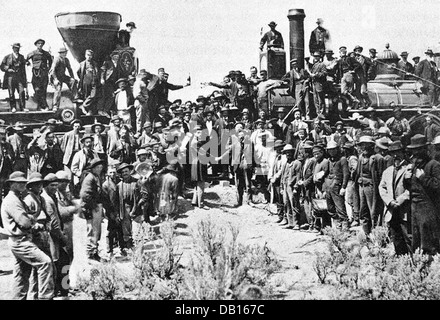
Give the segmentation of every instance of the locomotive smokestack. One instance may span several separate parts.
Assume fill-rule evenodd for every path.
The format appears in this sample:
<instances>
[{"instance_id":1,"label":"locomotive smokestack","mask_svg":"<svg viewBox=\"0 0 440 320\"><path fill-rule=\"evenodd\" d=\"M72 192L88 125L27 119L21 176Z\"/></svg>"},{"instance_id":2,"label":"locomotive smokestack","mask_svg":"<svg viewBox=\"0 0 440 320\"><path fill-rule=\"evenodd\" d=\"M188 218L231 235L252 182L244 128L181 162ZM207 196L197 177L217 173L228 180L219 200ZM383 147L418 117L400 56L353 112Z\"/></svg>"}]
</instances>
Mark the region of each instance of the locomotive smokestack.
<instances>
[{"instance_id":1,"label":"locomotive smokestack","mask_svg":"<svg viewBox=\"0 0 440 320\"><path fill-rule=\"evenodd\" d=\"M304 19L306 16L303 9L290 9L288 13L288 17L290 26L290 60L294 58L298 59L298 65L300 68L304 68L304 54L305 50L304 33ZM290 63L289 65L289 71L290 69Z\"/></svg>"}]
</instances>

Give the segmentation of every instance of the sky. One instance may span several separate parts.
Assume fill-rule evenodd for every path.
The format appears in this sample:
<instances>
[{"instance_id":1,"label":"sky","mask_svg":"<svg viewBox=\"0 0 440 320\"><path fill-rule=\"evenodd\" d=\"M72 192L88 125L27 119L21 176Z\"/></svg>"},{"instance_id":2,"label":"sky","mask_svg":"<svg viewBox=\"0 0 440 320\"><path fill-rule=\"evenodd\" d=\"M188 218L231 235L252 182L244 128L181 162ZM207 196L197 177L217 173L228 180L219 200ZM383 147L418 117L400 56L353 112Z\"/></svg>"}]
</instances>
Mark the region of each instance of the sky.
<instances>
[{"instance_id":1,"label":"sky","mask_svg":"<svg viewBox=\"0 0 440 320\"><path fill-rule=\"evenodd\" d=\"M91 11L95 10L117 12L122 15L121 27L131 20L138 26L132 36L131 45L135 47L140 61L140 67L155 73L161 66L170 74L169 83L184 84L190 73L193 83L191 87L170 93L170 100L177 98L192 99L210 88L203 88L200 83L209 81L218 82L231 70L240 70L248 76L250 67L254 65L259 68L259 41L263 33L269 30L268 23L273 20L278 24L277 28L283 35L286 48L289 42L289 23L287 16L289 9L304 9L306 16L304 21L305 31L306 53L311 32L316 26L316 18L324 19L323 27L329 30L332 40L332 49L336 52L340 45L346 45L349 49L359 44L367 55L369 48L375 48L380 52L385 49L385 44L389 43L391 49L397 52L409 51L409 60L416 55L423 56L423 52L429 47L440 53L440 0L434 0L324 0L244 0L240 1L226 0L51 0L40 1L32 0L10 1L2 0L2 17L0 27L3 32L0 53L9 54L12 42L20 42L23 46L21 52L25 55L34 49L34 41L40 37L46 40L45 50L51 49L54 55L63 42L55 24L54 16L60 12ZM74 68L78 66L77 62L69 55ZM290 55L287 49L287 62Z\"/></svg>"}]
</instances>

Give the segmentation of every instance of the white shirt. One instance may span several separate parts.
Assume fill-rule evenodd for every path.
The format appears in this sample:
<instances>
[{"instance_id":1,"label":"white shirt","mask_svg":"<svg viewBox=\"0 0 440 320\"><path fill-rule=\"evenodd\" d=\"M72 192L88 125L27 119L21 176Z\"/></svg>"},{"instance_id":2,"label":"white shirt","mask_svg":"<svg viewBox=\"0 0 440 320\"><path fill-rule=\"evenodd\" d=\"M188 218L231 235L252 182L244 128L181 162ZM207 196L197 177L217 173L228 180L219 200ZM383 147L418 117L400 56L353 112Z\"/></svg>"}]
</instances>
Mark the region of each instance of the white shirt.
<instances>
[{"instance_id":1,"label":"white shirt","mask_svg":"<svg viewBox=\"0 0 440 320\"><path fill-rule=\"evenodd\" d=\"M124 91L120 91L118 94L117 103L117 110L120 111L127 111L128 107L127 102L127 93L124 89Z\"/></svg>"}]
</instances>

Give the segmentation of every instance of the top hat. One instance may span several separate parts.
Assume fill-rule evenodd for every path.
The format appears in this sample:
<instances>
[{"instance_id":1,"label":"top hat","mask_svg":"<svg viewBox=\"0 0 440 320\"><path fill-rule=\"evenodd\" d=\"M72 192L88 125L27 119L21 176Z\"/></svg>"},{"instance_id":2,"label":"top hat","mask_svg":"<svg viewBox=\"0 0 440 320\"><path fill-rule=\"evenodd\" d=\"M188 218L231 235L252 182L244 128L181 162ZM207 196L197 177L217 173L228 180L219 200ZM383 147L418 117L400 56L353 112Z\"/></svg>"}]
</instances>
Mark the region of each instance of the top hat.
<instances>
[{"instance_id":1,"label":"top hat","mask_svg":"<svg viewBox=\"0 0 440 320\"><path fill-rule=\"evenodd\" d=\"M414 149L423 147L427 145L429 145L425 136L421 134L417 134L413 136L410 141L411 141L410 145L407 146L408 149Z\"/></svg>"},{"instance_id":2,"label":"top hat","mask_svg":"<svg viewBox=\"0 0 440 320\"><path fill-rule=\"evenodd\" d=\"M136 28L136 26L134 22L128 22L126 25L126 27L129 27L130 26L134 28L135 30Z\"/></svg>"},{"instance_id":3,"label":"top hat","mask_svg":"<svg viewBox=\"0 0 440 320\"><path fill-rule=\"evenodd\" d=\"M128 168L131 172L133 169L133 165L125 163L123 163L118 167L117 172L120 173L123 169Z\"/></svg>"},{"instance_id":4,"label":"top hat","mask_svg":"<svg viewBox=\"0 0 440 320\"><path fill-rule=\"evenodd\" d=\"M401 142L402 141L393 141L390 145L389 143L388 151L390 152L397 151L405 149L404 148Z\"/></svg>"},{"instance_id":5,"label":"top hat","mask_svg":"<svg viewBox=\"0 0 440 320\"><path fill-rule=\"evenodd\" d=\"M14 182L23 183L27 183L28 181L26 178L24 173L20 171L16 171L12 173L11 173L7 181L5 182Z\"/></svg>"},{"instance_id":6,"label":"top hat","mask_svg":"<svg viewBox=\"0 0 440 320\"><path fill-rule=\"evenodd\" d=\"M267 25L271 26L275 26L274 27L278 25L273 21L272 21Z\"/></svg>"},{"instance_id":7,"label":"top hat","mask_svg":"<svg viewBox=\"0 0 440 320\"><path fill-rule=\"evenodd\" d=\"M33 172L29 177L29 179L26 185L27 186L29 186L31 184L44 182L43 177L40 172Z\"/></svg>"},{"instance_id":8,"label":"top hat","mask_svg":"<svg viewBox=\"0 0 440 320\"><path fill-rule=\"evenodd\" d=\"M58 53L63 53L68 51L65 47L61 47L58 51Z\"/></svg>"},{"instance_id":9,"label":"top hat","mask_svg":"<svg viewBox=\"0 0 440 320\"><path fill-rule=\"evenodd\" d=\"M43 47L45 43L45 40L41 39L37 39L34 43L34 45L37 45L38 42L43 42Z\"/></svg>"}]
</instances>

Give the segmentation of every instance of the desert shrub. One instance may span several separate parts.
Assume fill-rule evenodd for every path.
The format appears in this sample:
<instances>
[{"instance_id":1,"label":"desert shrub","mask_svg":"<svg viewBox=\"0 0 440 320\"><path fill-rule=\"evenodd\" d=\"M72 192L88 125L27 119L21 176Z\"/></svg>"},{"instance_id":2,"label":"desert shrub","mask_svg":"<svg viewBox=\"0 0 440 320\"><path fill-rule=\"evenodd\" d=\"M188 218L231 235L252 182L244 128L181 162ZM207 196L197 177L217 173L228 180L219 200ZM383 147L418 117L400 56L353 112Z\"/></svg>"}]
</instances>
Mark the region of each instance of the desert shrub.
<instances>
[{"instance_id":1,"label":"desert shrub","mask_svg":"<svg viewBox=\"0 0 440 320\"><path fill-rule=\"evenodd\" d=\"M440 299L440 263L439 256L432 257L419 251L411 255L396 256L393 251L393 247L388 236L388 230L384 227L379 227L374 229L368 238L361 233L354 236L335 229L326 229L323 233L327 236L328 250L316 253L316 259L314 263L314 270L318 277L320 283L330 282L336 289L335 299L353 299L392 300L401 299L405 300L424 299Z\"/></svg>"}]
</instances>

